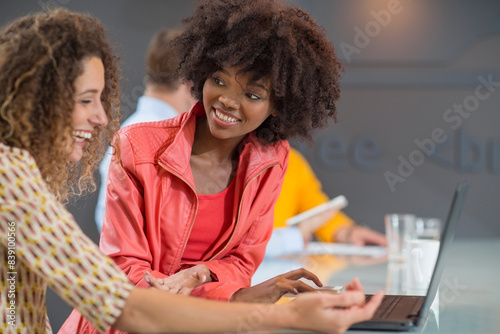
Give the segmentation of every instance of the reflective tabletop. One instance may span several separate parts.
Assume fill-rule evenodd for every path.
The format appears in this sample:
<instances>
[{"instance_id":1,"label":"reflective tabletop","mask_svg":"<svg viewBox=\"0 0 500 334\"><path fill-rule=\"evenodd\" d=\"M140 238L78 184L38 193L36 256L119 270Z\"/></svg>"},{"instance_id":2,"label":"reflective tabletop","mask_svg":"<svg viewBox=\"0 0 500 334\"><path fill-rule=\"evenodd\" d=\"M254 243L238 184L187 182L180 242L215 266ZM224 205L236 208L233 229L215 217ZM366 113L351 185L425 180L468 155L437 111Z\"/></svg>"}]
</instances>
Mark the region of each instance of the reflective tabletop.
<instances>
[{"instance_id":1,"label":"reflective tabletop","mask_svg":"<svg viewBox=\"0 0 500 334\"><path fill-rule=\"evenodd\" d=\"M426 321L411 332L424 333L500 333L500 239L454 239L446 259L446 264L439 289ZM359 278L368 294L381 290L388 294L402 294L425 295L425 289L413 289L407 285L405 264L390 263L383 257L375 257L347 255L314 254L316 255L298 255L275 259L265 259L255 276L252 284L256 284L267 279L291 270L303 267L315 273L325 285L333 286L344 285L355 277ZM352 330L351 333L375 333L368 331ZM297 333L301 331L281 331L278 333Z\"/></svg>"}]
</instances>

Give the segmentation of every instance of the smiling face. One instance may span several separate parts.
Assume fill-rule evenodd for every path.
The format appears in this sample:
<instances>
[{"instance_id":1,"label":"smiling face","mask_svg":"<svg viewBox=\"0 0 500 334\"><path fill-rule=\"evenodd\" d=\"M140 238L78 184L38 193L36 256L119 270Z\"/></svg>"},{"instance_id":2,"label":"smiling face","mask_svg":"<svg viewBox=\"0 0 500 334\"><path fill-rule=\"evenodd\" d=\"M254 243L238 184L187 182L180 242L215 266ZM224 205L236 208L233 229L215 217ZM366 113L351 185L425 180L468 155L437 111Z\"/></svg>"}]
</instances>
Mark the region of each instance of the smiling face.
<instances>
[{"instance_id":1,"label":"smiling face","mask_svg":"<svg viewBox=\"0 0 500 334\"><path fill-rule=\"evenodd\" d=\"M83 73L74 81L75 95L75 104L72 115L73 121L73 128L72 139L69 150L70 151L69 160L73 162L79 161L83 155L83 148L88 140L92 139L92 133L96 127L106 125L108 121L106 114L101 102L101 95L105 86L104 66L100 58L94 57L90 57L82 60Z\"/></svg>"},{"instance_id":2,"label":"smiling face","mask_svg":"<svg viewBox=\"0 0 500 334\"><path fill-rule=\"evenodd\" d=\"M243 137L257 128L269 117L273 110L271 99L271 88L270 81L265 78L255 81L251 80L252 76L251 73L237 73L238 69L234 68L224 68L212 74L205 82L203 89L203 104L207 116L207 120L210 131L213 136L219 139L234 139L239 142Z\"/></svg>"}]
</instances>

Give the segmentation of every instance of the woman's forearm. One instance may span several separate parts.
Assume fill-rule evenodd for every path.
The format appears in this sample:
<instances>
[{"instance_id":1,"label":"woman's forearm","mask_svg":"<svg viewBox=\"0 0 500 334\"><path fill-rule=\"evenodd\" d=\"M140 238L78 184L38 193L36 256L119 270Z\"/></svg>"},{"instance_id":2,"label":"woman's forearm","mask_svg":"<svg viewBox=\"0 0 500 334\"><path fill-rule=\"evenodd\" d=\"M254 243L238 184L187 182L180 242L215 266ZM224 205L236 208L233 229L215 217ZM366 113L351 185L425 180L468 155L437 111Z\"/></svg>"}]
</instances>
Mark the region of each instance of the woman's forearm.
<instances>
[{"instance_id":1,"label":"woman's forearm","mask_svg":"<svg viewBox=\"0 0 500 334\"><path fill-rule=\"evenodd\" d=\"M381 302L383 294L380 290L365 304L365 296L358 281L354 280L352 290L339 294L334 294L314 292L301 294L289 303L280 304L228 303L219 302L173 294L155 289L146 289L136 288L132 290L122 314L114 325L118 329L135 332L173 332L177 333L186 332L251 332L263 330L273 330L281 328L291 328L327 332L343 333L354 323L370 319Z\"/></svg>"},{"instance_id":2,"label":"woman's forearm","mask_svg":"<svg viewBox=\"0 0 500 334\"><path fill-rule=\"evenodd\" d=\"M271 305L240 303L229 303L217 302L204 299L171 294L167 292L154 289L148 289L134 288L128 298L123 312L114 325L118 329L133 332L211 332L269 330L291 326L291 318L287 317L288 308L281 305Z\"/></svg>"}]
</instances>

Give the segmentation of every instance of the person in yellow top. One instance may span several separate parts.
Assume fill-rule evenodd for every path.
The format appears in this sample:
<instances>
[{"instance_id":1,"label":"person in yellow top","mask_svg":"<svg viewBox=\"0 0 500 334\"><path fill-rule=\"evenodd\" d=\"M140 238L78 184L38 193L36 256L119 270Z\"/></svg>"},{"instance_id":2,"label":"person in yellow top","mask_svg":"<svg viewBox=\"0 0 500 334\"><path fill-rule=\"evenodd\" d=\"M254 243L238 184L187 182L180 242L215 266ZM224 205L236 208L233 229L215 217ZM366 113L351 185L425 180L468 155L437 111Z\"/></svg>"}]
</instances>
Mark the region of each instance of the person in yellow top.
<instances>
[{"instance_id":1,"label":"person in yellow top","mask_svg":"<svg viewBox=\"0 0 500 334\"><path fill-rule=\"evenodd\" d=\"M291 147L290 151L288 168L284 180L281 192L275 207L274 224L274 231L266 249L266 257L273 257L300 252L310 240L314 237L323 242L329 242L350 243L358 245L377 245L386 246L386 241L384 235L366 227L358 225L343 212L332 210L321 213L291 227L287 226L286 220L300 213L308 210L329 200L328 196L322 191L322 186L307 161L298 150Z\"/></svg>"}]
</instances>

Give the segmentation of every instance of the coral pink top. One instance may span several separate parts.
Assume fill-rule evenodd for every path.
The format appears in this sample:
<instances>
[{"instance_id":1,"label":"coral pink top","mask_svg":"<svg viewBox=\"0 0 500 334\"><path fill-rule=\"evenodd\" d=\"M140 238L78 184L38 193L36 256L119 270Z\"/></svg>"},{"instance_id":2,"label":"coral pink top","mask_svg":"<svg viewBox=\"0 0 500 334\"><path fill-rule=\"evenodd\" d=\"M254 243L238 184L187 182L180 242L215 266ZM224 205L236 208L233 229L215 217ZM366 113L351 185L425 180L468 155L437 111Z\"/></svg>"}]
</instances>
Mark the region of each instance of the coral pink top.
<instances>
[{"instance_id":1,"label":"coral pink top","mask_svg":"<svg viewBox=\"0 0 500 334\"><path fill-rule=\"evenodd\" d=\"M210 257L219 252L221 247L214 248L216 242L221 239L226 231L232 227L232 218L234 195L234 177L228 188L218 193L209 195L203 194L198 194L198 211L183 256L183 261L197 261L201 258Z\"/></svg>"}]
</instances>

